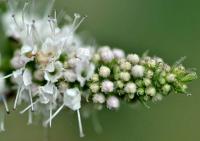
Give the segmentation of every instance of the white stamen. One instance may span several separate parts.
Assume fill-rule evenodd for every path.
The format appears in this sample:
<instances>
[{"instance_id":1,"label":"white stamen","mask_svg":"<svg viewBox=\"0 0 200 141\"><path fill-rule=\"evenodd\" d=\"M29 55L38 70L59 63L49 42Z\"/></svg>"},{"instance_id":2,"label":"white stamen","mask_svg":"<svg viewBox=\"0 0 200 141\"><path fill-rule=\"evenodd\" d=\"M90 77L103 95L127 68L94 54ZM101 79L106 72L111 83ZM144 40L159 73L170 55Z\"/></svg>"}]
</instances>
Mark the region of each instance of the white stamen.
<instances>
[{"instance_id":1,"label":"white stamen","mask_svg":"<svg viewBox=\"0 0 200 141\"><path fill-rule=\"evenodd\" d=\"M7 102L4 95L3 97L2 95L2 99L7 113L9 114L10 113Z\"/></svg>"},{"instance_id":2,"label":"white stamen","mask_svg":"<svg viewBox=\"0 0 200 141\"><path fill-rule=\"evenodd\" d=\"M25 24L25 18L24 20L25 11L28 5L28 2L25 2L24 6L22 10L22 17L23 27Z\"/></svg>"},{"instance_id":3,"label":"white stamen","mask_svg":"<svg viewBox=\"0 0 200 141\"><path fill-rule=\"evenodd\" d=\"M52 104L50 102L50 114L49 112L50 116L50 119L52 119ZM50 120L49 124L50 128L52 124L52 120Z\"/></svg>"},{"instance_id":4,"label":"white stamen","mask_svg":"<svg viewBox=\"0 0 200 141\"><path fill-rule=\"evenodd\" d=\"M18 23L15 17L15 14L12 14L12 17L14 22L19 30L21 30L21 28Z\"/></svg>"},{"instance_id":5,"label":"white stamen","mask_svg":"<svg viewBox=\"0 0 200 141\"><path fill-rule=\"evenodd\" d=\"M33 104L31 104L23 110L19 112L21 113L19 114L23 114L24 113L32 107L32 105L34 105L38 103L39 101L40 100L36 100Z\"/></svg>"},{"instance_id":6,"label":"white stamen","mask_svg":"<svg viewBox=\"0 0 200 141\"><path fill-rule=\"evenodd\" d=\"M34 108L32 98L31 89L30 88L28 89L29 93L30 100L31 106L31 110L34 111Z\"/></svg>"},{"instance_id":7,"label":"white stamen","mask_svg":"<svg viewBox=\"0 0 200 141\"><path fill-rule=\"evenodd\" d=\"M81 119L80 112L81 111L77 110L78 121L79 127L80 137L84 137L84 135L82 125Z\"/></svg>"},{"instance_id":8,"label":"white stamen","mask_svg":"<svg viewBox=\"0 0 200 141\"><path fill-rule=\"evenodd\" d=\"M21 94L21 92L24 90L21 88L22 87L18 88L17 93L15 100L13 109L15 110L17 105L18 99Z\"/></svg>"},{"instance_id":9,"label":"white stamen","mask_svg":"<svg viewBox=\"0 0 200 141\"><path fill-rule=\"evenodd\" d=\"M32 122L32 112L33 111L29 110L28 117L28 125L32 124L33 120Z\"/></svg>"},{"instance_id":10,"label":"white stamen","mask_svg":"<svg viewBox=\"0 0 200 141\"><path fill-rule=\"evenodd\" d=\"M0 79L0 80L5 79L6 79L12 76L14 74L10 74L5 76L1 78Z\"/></svg>"},{"instance_id":11,"label":"white stamen","mask_svg":"<svg viewBox=\"0 0 200 141\"><path fill-rule=\"evenodd\" d=\"M86 16L82 17L82 18L77 24L77 25L72 26L74 27L72 31L73 32L77 30L80 25L85 19L87 16ZM75 18L76 20L76 15ZM78 18L79 18L79 17L78 16ZM74 21L75 21L75 20L74 19Z\"/></svg>"},{"instance_id":12,"label":"white stamen","mask_svg":"<svg viewBox=\"0 0 200 141\"><path fill-rule=\"evenodd\" d=\"M64 105L65 104L61 105L59 109L53 114L51 118L49 118L46 122L45 120L44 125L46 125L57 116L58 113L63 109Z\"/></svg>"}]
</instances>

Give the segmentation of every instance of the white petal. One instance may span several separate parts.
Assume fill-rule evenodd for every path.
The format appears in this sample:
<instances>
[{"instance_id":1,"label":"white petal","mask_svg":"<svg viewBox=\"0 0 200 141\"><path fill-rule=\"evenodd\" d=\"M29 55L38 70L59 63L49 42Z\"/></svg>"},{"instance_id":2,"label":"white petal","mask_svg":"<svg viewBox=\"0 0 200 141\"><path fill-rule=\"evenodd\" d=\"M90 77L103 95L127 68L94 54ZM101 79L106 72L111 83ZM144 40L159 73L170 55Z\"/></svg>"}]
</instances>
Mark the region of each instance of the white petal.
<instances>
[{"instance_id":1,"label":"white petal","mask_svg":"<svg viewBox=\"0 0 200 141\"><path fill-rule=\"evenodd\" d=\"M23 74L23 81L25 86L27 86L31 84L32 84L32 77L31 72L27 69L26 68Z\"/></svg>"}]
</instances>

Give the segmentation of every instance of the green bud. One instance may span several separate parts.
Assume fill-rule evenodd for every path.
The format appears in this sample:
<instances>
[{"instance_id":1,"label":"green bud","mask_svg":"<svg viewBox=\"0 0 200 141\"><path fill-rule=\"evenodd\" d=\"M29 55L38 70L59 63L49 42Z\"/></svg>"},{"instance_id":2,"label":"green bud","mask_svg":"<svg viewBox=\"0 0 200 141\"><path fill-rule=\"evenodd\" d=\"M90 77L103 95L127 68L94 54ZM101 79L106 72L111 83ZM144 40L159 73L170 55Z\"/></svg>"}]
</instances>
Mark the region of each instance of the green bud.
<instances>
[{"instance_id":1,"label":"green bud","mask_svg":"<svg viewBox=\"0 0 200 141\"><path fill-rule=\"evenodd\" d=\"M94 82L98 82L99 80L99 75L97 74L93 74L91 78L92 81Z\"/></svg>"},{"instance_id":2,"label":"green bud","mask_svg":"<svg viewBox=\"0 0 200 141\"><path fill-rule=\"evenodd\" d=\"M142 87L143 85L144 84L142 80L136 80L135 84L139 87Z\"/></svg>"},{"instance_id":3,"label":"green bud","mask_svg":"<svg viewBox=\"0 0 200 141\"><path fill-rule=\"evenodd\" d=\"M91 84L90 85L90 89L92 93L97 93L98 92L100 88L98 84L97 83L93 83Z\"/></svg>"},{"instance_id":4,"label":"green bud","mask_svg":"<svg viewBox=\"0 0 200 141\"><path fill-rule=\"evenodd\" d=\"M126 82L129 81L131 76L130 75L128 72L121 72L119 75L119 76L121 80Z\"/></svg>"},{"instance_id":5,"label":"green bud","mask_svg":"<svg viewBox=\"0 0 200 141\"><path fill-rule=\"evenodd\" d=\"M153 87L149 87L145 89L145 93L150 96L155 96L156 94L156 89Z\"/></svg>"},{"instance_id":6,"label":"green bud","mask_svg":"<svg viewBox=\"0 0 200 141\"><path fill-rule=\"evenodd\" d=\"M197 79L197 75L196 72L192 72L188 74L181 79L182 82L187 82L191 81L195 79Z\"/></svg>"},{"instance_id":7,"label":"green bud","mask_svg":"<svg viewBox=\"0 0 200 141\"><path fill-rule=\"evenodd\" d=\"M164 94L166 95L170 92L171 88L172 87L168 84L165 84L162 88Z\"/></svg>"},{"instance_id":8,"label":"green bud","mask_svg":"<svg viewBox=\"0 0 200 141\"><path fill-rule=\"evenodd\" d=\"M151 84L151 80L147 78L144 78L143 81L145 85L146 86L150 86Z\"/></svg>"},{"instance_id":9,"label":"green bud","mask_svg":"<svg viewBox=\"0 0 200 141\"><path fill-rule=\"evenodd\" d=\"M137 93L140 95L144 95L144 91L145 92L143 88L138 88Z\"/></svg>"},{"instance_id":10,"label":"green bud","mask_svg":"<svg viewBox=\"0 0 200 141\"><path fill-rule=\"evenodd\" d=\"M117 87L121 89L124 87L124 83L121 81L117 81L116 84Z\"/></svg>"},{"instance_id":11,"label":"green bud","mask_svg":"<svg viewBox=\"0 0 200 141\"><path fill-rule=\"evenodd\" d=\"M159 83L163 85L167 82L166 81L165 78L161 77L159 79Z\"/></svg>"}]
</instances>

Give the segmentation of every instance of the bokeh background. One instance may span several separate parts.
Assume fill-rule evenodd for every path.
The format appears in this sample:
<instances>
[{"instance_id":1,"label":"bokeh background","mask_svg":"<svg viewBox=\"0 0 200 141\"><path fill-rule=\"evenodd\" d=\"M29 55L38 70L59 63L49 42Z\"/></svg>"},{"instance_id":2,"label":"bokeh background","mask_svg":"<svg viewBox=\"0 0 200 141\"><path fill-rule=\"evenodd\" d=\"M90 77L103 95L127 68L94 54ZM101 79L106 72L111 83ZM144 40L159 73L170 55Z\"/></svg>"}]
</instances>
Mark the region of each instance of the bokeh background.
<instances>
[{"instance_id":1,"label":"bokeh background","mask_svg":"<svg viewBox=\"0 0 200 141\"><path fill-rule=\"evenodd\" d=\"M123 49L127 52L132 52L140 54L149 49L151 55L159 56L171 64L183 56L188 56L184 63L186 67L193 67L197 69L197 73L199 73L200 65L200 1L192 0L115 0L57 0L54 7L58 10L64 10L71 15L75 12L88 16L87 20L82 24L78 32L87 31L83 33L93 37L99 45L109 45L113 47L118 47ZM102 133L96 133L93 126L93 119L83 119L84 130L86 135L85 139L79 137L76 113L70 113L64 110L53 122L53 127L48 130L48 135L49 141L136 141L200 141L200 81L196 80L190 84L190 90L193 95L189 97L182 95L172 95L166 98L162 102L155 104L151 104L151 109L147 109L141 105L133 108L123 103L119 111L111 111L105 110L98 112L98 118L103 128ZM43 128L37 125L27 126L27 115L20 115L16 112L13 112L6 117L6 132L0 134L0 141L45 141L45 132ZM0 47L3 49L5 41L1 29L0 32Z\"/></svg>"}]
</instances>

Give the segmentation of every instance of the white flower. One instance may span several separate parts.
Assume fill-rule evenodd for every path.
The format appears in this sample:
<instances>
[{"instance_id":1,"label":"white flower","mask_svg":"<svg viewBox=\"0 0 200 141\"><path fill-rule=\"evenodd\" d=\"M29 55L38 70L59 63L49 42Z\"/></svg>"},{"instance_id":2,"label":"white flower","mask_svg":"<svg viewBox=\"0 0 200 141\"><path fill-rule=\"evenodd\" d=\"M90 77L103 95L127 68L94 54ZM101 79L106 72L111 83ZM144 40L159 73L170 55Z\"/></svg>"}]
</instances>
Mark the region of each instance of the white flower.
<instances>
[{"instance_id":1,"label":"white flower","mask_svg":"<svg viewBox=\"0 0 200 141\"><path fill-rule=\"evenodd\" d=\"M32 83L32 76L31 72L27 69L25 69L23 75L23 81L25 86L30 86Z\"/></svg>"},{"instance_id":2,"label":"white flower","mask_svg":"<svg viewBox=\"0 0 200 141\"><path fill-rule=\"evenodd\" d=\"M133 66L131 71L133 76L137 78L138 77L143 77L145 69L143 66L139 65L134 65L136 66Z\"/></svg>"},{"instance_id":3,"label":"white flower","mask_svg":"<svg viewBox=\"0 0 200 141\"><path fill-rule=\"evenodd\" d=\"M111 72L109 68L105 66L101 66L99 70L99 75L102 77L106 78L110 75L110 71Z\"/></svg>"},{"instance_id":4,"label":"white flower","mask_svg":"<svg viewBox=\"0 0 200 141\"><path fill-rule=\"evenodd\" d=\"M81 48L77 48L76 53L76 57L80 58L78 59L82 59L85 60L83 59L90 60L91 59L93 52L92 54L92 49L91 48L87 48L79 47Z\"/></svg>"},{"instance_id":5,"label":"white flower","mask_svg":"<svg viewBox=\"0 0 200 141\"><path fill-rule=\"evenodd\" d=\"M15 67L13 68L18 69L26 65L31 59L25 56L20 54L19 51L16 51L13 58L11 59L11 63L12 67Z\"/></svg>"},{"instance_id":6,"label":"white flower","mask_svg":"<svg viewBox=\"0 0 200 141\"><path fill-rule=\"evenodd\" d=\"M92 99L94 103L98 103L103 104L105 101L105 96L102 94L95 94Z\"/></svg>"},{"instance_id":7,"label":"white flower","mask_svg":"<svg viewBox=\"0 0 200 141\"><path fill-rule=\"evenodd\" d=\"M77 75L77 79L80 83L81 86L84 86L86 81L90 79L94 73L95 69L95 65L87 61L82 61L79 63L80 64L76 66L75 71Z\"/></svg>"},{"instance_id":8,"label":"white flower","mask_svg":"<svg viewBox=\"0 0 200 141\"><path fill-rule=\"evenodd\" d=\"M61 62L57 61L58 62L52 62L49 64L48 65L46 68L45 73L44 71L44 76L45 80L52 82L53 82L53 83L58 81L58 79L60 79L62 77L63 73L63 66Z\"/></svg>"},{"instance_id":9,"label":"white flower","mask_svg":"<svg viewBox=\"0 0 200 141\"><path fill-rule=\"evenodd\" d=\"M59 93L56 87L53 83L47 83L46 85L39 88L39 99L42 104L55 103L56 103L56 99L57 99Z\"/></svg>"},{"instance_id":10,"label":"white flower","mask_svg":"<svg viewBox=\"0 0 200 141\"><path fill-rule=\"evenodd\" d=\"M127 60L133 64L138 64L140 60L139 56L136 54L130 54L127 56Z\"/></svg>"},{"instance_id":11,"label":"white flower","mask_svg":"<svg viewBox=\"0 0 200 141\"><path fill-rule=\"evenodd\" d=\"M75 82L77 78L77 77L76 73L72 70L70 69L68 69L64 71L63 75L66 81L71 82Z\"/></svg>"},{"instance_id":12,"label":"white flower","mask_svg":"<svg viewBox=\"0 0 200 141\"><path fill-rule=\"evenodd\" d=\"M78 58L70 58L68 61L68 65L72 68L76 67L79 63L81 60Z\"/></svg>"},{"instance_id":13,"label":"white flower","mask_svg":"<svg viewBox=\"0 0 200 141\"><path fill-rule=\"evenodd\" d=\"M118 59L124 58L125 56L125 54L123 50L119 49L113 49L113 53L115 58Z\"/></svg>"},{"instance_id":14,"label":"white flower","mask_svg":"<svg viewBox=\"0 0 200 141\"><path fill-rule=\"evenodd\" d=\"M130 82L126 84L124 90L126 93L133 94L136 92L137 88L135 84L131 82Z\"/></svg>"},{"instance_id":15,"label":"white flower","mask_svg":"<svg viewBox=\"0 0 200 141\"><path fill-rule=\"evenodd\" d=\"M146 87L145 93L150 96L155 96L156 94L156 89L153 87L148 87L147 89Z\"/></svg>"},{"instance_id":16,"label":"white flower","mask_svg":"<svg viewBox=\"0 0 200 141\"><path fill-rule=\"evenodd\" d=\"M81 96L80 92L78 88L75 88L71 89L67 89L65 93L64 94L64 105L71 109L71 110L75 110L73 111L80 109L81 107Z\"/></svg>"},{"instance_id":17,"label":"white flower","mask_svg":"<svg viewBox=\"0 0 200 141\"><path fill-rule=\"evenodd\" d=\"M129 81L131 77L129 73L127 72L120 72L120 74L119 75L121 80L125 81Z\"/></svg>"},{"instance_id":18,"label":"white flower","mask_svg":"<svg viewBox=\"0 0 200 141\"><path fill-rule=\"evenodd\" d=\"M118 109L120 105L119 99L118 98L114 96L109 96L111 97L108 97L107 101L107 105L108 109Z\"/></svg>"},{"instance_id":19,"label":"white flower","mask_svg":"<svg viewBox=\"0 0 200 141\"><path fill-rule=\"evenodd\" d=\"M109 92L113 92L114 88L114 86L113 82L109 81L110 80L106 80L102 82L102 89L101 87L102 92L108 93Z\"/></svg>"}]
</instances>

